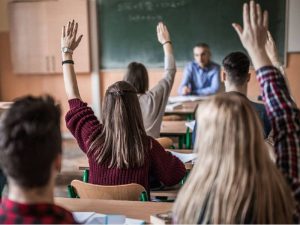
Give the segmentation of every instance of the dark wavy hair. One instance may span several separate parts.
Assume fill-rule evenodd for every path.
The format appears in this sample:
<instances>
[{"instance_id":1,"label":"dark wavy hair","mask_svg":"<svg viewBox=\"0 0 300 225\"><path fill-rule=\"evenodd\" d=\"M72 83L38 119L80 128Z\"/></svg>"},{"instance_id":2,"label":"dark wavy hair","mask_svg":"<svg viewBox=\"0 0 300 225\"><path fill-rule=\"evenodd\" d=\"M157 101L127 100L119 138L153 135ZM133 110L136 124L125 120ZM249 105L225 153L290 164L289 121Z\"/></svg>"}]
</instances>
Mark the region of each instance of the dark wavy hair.
<instances>
[{"instance_id":1,"label":"dark wavy hair","mask_svg":"<svg viewBox=\"0 0 300 225\"><path fill-rule=\"evenodd\" d=\"M7 176L20 186L26 188L42 187L48 184L51 174L51 166L58 155L62 153L62 143L60 127L60 107L56 105L54 99L49 96L37 97L27 96L17 100L1 117L0 130L0 163L5 175Z\"/></svg>"},{"instance_id":2,"label":"dark wavy hair","mask_svg":"<svg viewBox=\"0 0 300 225\"><path fill-rule=\"evenodd\" d=\"M236 85L243 85L247 80L247 76L249 72L250 62L249 58L244 53L240 52L235 52L231 53L225 57L222 64L230 82Z\"/></svg>"}]
</instances>

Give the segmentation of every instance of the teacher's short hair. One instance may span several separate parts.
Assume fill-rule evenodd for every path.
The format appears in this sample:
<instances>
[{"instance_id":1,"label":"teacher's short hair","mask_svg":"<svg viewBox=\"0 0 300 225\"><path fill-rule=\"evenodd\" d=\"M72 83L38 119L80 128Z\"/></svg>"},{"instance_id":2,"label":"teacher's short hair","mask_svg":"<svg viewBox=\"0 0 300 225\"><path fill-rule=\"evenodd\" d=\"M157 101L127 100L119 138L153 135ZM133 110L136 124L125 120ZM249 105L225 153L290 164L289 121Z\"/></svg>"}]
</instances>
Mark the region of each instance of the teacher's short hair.
<instances>
[{"instance_id":1,"label":"teacher's short hair","mask_svg":"<svg viewBox=\"0 0 300 225\"><path fill-rule=\"evenodd\" d=\"M197 43L194 47L195 49L195 47L208 48L209 49L210 48L208 44L201 42Z\"/></svg>"}]
</instances>

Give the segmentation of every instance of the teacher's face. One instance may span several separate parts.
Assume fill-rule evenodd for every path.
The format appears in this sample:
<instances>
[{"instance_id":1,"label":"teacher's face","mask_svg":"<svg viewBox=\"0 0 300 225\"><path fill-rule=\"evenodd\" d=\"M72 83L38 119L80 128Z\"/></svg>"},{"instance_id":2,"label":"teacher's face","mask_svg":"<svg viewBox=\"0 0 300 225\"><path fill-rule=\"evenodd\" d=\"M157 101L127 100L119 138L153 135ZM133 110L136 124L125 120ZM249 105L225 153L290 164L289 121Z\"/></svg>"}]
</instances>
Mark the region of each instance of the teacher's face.
<instances>
[{"instance_id":1,"label":"teacher's face","mask_svg":"<svg viewBox=\"0 0 300 225\"><path fill-rule=\"evenodd\" d=\"M210 56L211 56L209 48L203 47L195 47L193 51L194 54L194 58L197 63L202 67L204 67L208 65L210 61Z\"/></svg>"}]
</instances>

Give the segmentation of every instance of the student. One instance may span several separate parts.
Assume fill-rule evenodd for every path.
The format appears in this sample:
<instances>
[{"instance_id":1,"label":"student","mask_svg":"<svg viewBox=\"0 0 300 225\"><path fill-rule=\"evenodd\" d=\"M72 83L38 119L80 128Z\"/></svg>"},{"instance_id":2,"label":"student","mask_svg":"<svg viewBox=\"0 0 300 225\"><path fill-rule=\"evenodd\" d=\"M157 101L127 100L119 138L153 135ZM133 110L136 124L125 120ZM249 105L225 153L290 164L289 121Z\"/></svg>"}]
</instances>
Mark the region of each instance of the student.
<instances>
[{"instance_id":1,"label":"student","mask_svg":"<svg viewBox=\"0 0 300 225\"><path fill-rule=\"evenodd\" d=\"M216 94L219 89L220 83L220 66L217 64L211 61L211 53L208 45L204 43L200 43L195 46L193 50L194 56L194 61L188 63L184 70L183 79L178 91L179 95L193 95L204 96Z\"/></svg>"},{"instance_id":2,"label":"student","mask_svg":"<svg viewBox=\"0 0 300 225\"><path fill-rule=\"evenodd\" d=\"M62 157L62 144L60 126L60 109L51 97L32 97L28 96L18 100L6 111L2 117L0 128L0 163L8 182L8 196L2 199L0 210L0 223L11 224L37 224L71 224L76 223L71 213L60 207L55 205L53 194L56 176L61 169Z\"/></svg>"},{"instance_id":3,"label":"student","mask_svg":"<svg viewBox=\"0 0 300 225\"><path fill-rule=\"evenodd\" d=\"M102 116L102 125L95 116L91 108L84 102L81 99L78 88L72 58L72 53L78 45L82 37L76 38L78 25L73 22L68 25L67 30L63 29L62 43L63 55L63 69L66 91L69 101L70 109L66 116L66 120L67 126L78 142L79 146L88 157L90 169L89 178L89 183L104 185L118 185L132 183L142 184L149 193L149 180L150 174L154 176L163 183L168 186L178 184L185 174L185 169L184 165L181 161L164 150L160 144L154 139L146 135L143 123L141 110L137 95L136 89L128 83L124 81L117 82L109 87L105 93Z\"/></svg>"},{"instance_id":4,"label":"student","mask_svg":"<svg viewBox=\"0 0 300 225\"><path fill-rule=\"evenodd\" d=\"M274 130L275 150L277 155L276 166L271 160L265 146L262 132L258 129L260 121L253 108L245 97L232 93L217 96L202 106L197 118L201 121L198 127L198 135L201 139L196 147L199 157L185 184L180 191L174 207L174 219L176 223L209 223L216 224L221 223L235 224L256 223L260 224L273 223L299 223L300 183L299 177L300 165L299 161L300 155L300 112L291 98L287 89L284 79L279 70L272 66L264 47L267 36L268 12L262 13L260 5L251 0L250 5L244 4L244 28L237 24L233 25L250 56L256 70L266 108Z\"/></svg>"},{"instance_id":5,"label":"student","mask_svg":"<svg viewBox=\"0 0 300 225\"><path fill-rule=\"evenodd\" d=\"M250 62L248 58L244 53L240 52L233 52L226 56L223 60L223 66L224 70L223 74L223 78L225 85L225 91L228 92L234 91L243 95L246 97L247 95L247 89L251 74L249 72ZM250 101L252 105L258 114L264 129L264 138L267 138L271 130L271 127L264 104L260 104L255 102ZM193 146L194 146L196 137L197 129L197 125L196 123L193 130L192 139Z\"/></svg>"},{"instance_id":6,"label":"student","mask_svg":"<svg viewBox=\"0 0 300 225\"><path fill-rule=\"evenodd\" d=\"M240 52L233 52L226 56L223 61L223 66L224 70L223 74L223 78L225 85L225 91L228 92L233 91L241 94L247 97L247 89L251 74L249 72L250 62L248 58L244 53ZM264 104L259 103L250 101L255 110L258 114L263 126L264 132L264 137L267 138L271 130L271 125L268 118L266 110Z\"/></svg>"},{"instance_id":7,"label":"student","mask_svg":"<svg viewBox=\"0 0 300 225\"><path fill-rule=\"evenodd\" d=\"M141 107L143 119L144 124L147 135L151 136L155 138L160 138L160 131L162 120L167 102L173 85L176 72L176 69L171 40L167 28L163 23L159 23L157 27L157 34L158 40L162 45L164 51L165 59L165 68L164 77L150 90L148 90L149 84L148 72L144 65L140 63L133 62L128 65L127 72L123 80L128 82L137 89L138 96L139 102Z\"/></svg>"}]
</instances>

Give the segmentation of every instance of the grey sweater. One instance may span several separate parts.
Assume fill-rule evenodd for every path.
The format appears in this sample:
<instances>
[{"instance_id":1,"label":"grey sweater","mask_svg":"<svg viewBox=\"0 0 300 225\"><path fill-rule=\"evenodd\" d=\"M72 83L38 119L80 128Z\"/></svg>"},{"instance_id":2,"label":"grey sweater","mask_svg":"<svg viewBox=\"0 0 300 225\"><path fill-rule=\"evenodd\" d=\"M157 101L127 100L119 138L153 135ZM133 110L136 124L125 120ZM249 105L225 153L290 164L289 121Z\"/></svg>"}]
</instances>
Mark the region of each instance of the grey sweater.
<instances>
[{"instance_id":1,"label":"grey sweater","mask_svg":"<svg viewBox=\"0 0 300 225\"><path fill-rule=\"evenodd\" d=\"M168 100L174 81L176 70L175 60L173 55L166 55L165 60L164 77L159 81L157 85L150 90L145 93L138 96L141 108L143 119L144 125L147 135L157 138L160 136L160 131L162 120Z\"/></svg>"}]
</instances>

